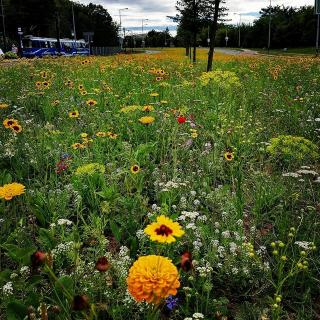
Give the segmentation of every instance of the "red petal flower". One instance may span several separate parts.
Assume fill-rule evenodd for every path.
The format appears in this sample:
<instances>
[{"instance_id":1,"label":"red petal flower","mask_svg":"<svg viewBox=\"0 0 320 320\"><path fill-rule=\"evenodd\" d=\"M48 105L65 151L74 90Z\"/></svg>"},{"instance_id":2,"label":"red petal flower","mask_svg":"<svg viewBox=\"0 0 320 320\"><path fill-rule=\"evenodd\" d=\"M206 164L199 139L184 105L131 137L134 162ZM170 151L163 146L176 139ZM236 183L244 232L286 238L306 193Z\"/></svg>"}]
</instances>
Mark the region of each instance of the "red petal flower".
<instances>
[{"instance_id":1,"label":"red petal flower","mask_svg":"<svg viewBox=\"0 0 320 320\"><path fill-rule=\"evenodd\" d=\"M177 119L178 123L181 124L186 122L187 118L183 116L179 116Z\"/></svg>"},{"instance_id":2,"label":"red petal flower","mask_svg":"<svg viewBox=\"0 0 320 320\"><path fill-rule=\"evenodd\" d=\"M192 262L192 256L190 252L184 252L181 257L181 260L180 265L183 271L184 270L186 272L190 271L193 267Z\"/></svg>"},{"instance_id":3,"label":"red petal flower","mask_svg":"<svg viewBox=\"0 0 320 320\"><path fill-rule=\"evenodd\" d=\"M106 257L102 256L104 257L101 257L97 260L96 265L96 269L101 272L106 272L110 267L110 265Z\"/></svg>"}]
</instances>

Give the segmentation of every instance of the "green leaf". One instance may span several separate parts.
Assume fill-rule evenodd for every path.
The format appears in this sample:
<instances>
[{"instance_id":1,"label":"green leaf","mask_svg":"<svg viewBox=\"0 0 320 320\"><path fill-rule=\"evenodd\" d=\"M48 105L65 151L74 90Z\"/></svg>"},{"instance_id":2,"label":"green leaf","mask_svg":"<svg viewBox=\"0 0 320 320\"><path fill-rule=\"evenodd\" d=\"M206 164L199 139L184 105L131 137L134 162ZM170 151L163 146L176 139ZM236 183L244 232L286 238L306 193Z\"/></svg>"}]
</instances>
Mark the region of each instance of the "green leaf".
<instances>
[{"instance_id":1,"label":"green leaf","mask_svg":"<svg viewBox=\"0 0 320 320\"><path fill-rule=\"evenodd\" d=\"M110 221L110 228L114 236L119 243L121 239L121 231L119 227L114 221Z\"/></svg>"},{"instance_id":2,"label":"green leaf","mask_svg":"<svg viewBox=\"0 0 320 320\"><path fill-rule=\"evenodd\" d=\"M6 244L1 246L8 252L6 253L15 261L19 263L27 264L30 263L30 257L33 252L35 252L36 248L34 247L21 248L18 246L11 244Z\"/></svg>"},{"instance_id":3,"label":"green leaf","mask_svg":"<svg viewBox=\"0 0 320 320\"><path fill-rule=\"evenodd\" d=\"M73 279L69 276L62 276L57 280L55 284L55 288L56 294L60 297L64 295L65 296L66 296L66 292L69 292L71 296L72 294L73 296L73 290L74 284Z\"/></svg>"},{"instance_id":4,"label":"green leaf","mask_svg":"<svg viewBox=\"0 0 320 320\"><path fill-rule=\"evenodd\" d=\"M52 249L55 245L54 237L52 233L53 232L47 229L41 228L40 227L39 233L39 237L40 241L50 249Z\"/></svg>"},{"instance_id":5,"label":"green leaf","mask_svg":"<svg viewBox=\"0 0 320 320\"><path fill-rule=\"evenodd\" d=\"M7 308L7 320L23 320L27 314L27 306L26 306L20 302L15 300L8 303Z\"/></svg>"}]
</instances>

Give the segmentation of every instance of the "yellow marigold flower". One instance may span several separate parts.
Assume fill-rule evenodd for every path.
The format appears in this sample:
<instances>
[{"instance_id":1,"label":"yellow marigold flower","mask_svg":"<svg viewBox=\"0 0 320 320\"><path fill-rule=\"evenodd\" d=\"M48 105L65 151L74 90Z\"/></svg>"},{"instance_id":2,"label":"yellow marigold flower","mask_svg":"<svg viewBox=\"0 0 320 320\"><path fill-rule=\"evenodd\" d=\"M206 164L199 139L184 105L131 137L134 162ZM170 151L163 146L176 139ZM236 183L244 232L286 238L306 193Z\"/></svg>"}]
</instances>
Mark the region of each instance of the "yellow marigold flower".
<instances>
[{"instance_id":1,"label":"yellow marigold flower","mask_svg":"<svg viewBox=\"0 0 320 320\"><path fill-rule=\"evenodd\" d=\"M143 116L145 117L141 117L139 120L140 123L147 125L152 124L155 120L155 118L151 116Z\"/></svg>"},{"instance_id":2,"label":"yellow marigold flower","mask_svg":"<svg viewBox=\"0 0 320 320\"><path fill-rule=\"evenodd\" d=\"M131 167L130 169L131 173L135 174L139 173L141 169L140 169L139 165L136 164L132 166Z\"/></svg>"},{"instance_id":3,"label":"yellow marigold flower","mask_svg":"<svg viewBox=\"0 0 320 320\"><path fill-rule=\"evenodd\" d=\"M5 103L0 103L0 109L3 109L8 108L9 105Z\"/></svg>"},{"instance_id":4,"label":"yellow marigold flower","mask_svg":"<svg viewBox=\"0 0 320 320\"><path fill-rule=\"evenodd\" d=\"M171 243L176 241L175 237L179 237L183 236L185 232L182 229L179 223L174 221L167 217L163 215L157 217L157 221L148 225L144 230L145 233L149 235L151 240L153 241L157 241L161 243Z\"/></svg>"},{"instance_id":5,"label":"yellow marigold flower","mask_svg":"<svg viewBox=\"0 0 320 320\"><path fill-rule=\"evenodd\" d=\"M229 152L225 152L224 156L227 161L232 161L234 158L234 154L233 153L228 151Z\"/></svg>"},{"instance_id":6,"label":"yellow marigold flower","mask_svg":"<svg viewBox=\"0 0 320 320\"><path fill-rule=\"evenodd\" d=\"M88 134L86 133L82 133L79 135L83 138L87 138L88 136Z\"/></svg>"},{"instance_id":7,"label":"yellow marigold flower","mask_svg":"<svg viewBox=\"0 0 320 320\"><path fill-rule=\"evenodd\" d=\"M7 201L12 199L13 197L18 196L24 193L25 191L25 187L23 184L17 183L13 182L15 183L6 184L1 187L0 188L0 198L3 199L7 200Z\"/></svg>"},{"instance_id":8,"label":"yellow marigold flower","mask_svg":"<svg viewBox=\"0 0 320 320\"><path fill-rule=\"evenodd\" d=\"M79 112L76 110L74 111L69 112L69 117L72 118L78 118L79 116Z\"/></svg>"},{"instance_id":9,"label":"yellow marigold flower","mask_svg":"<svg viewBox=\"0 0 320 320\"><path fill-rule=\"evenodd\" d=\"M18 121L14 119L10 118L11 119L5 119L3 122L4 127L7 128L11 128L13 126L18 125Z\"/></svg>"},{"instance_id":10,"label":"yellow marigold flower","mask_svg":"<svg viewBox=\"0 0 320 320\"><path fill-rule=\"evenodd\" d=\"M95 106L97 103L97 101L93 99L88 99L86 102L87 105L90 106Z\"/></svg>"},{"instance_id":11,"label":"yellow marigold flower","mask_svg":"<svg viewBox=\"0 0 320 320\"><path fill-rule=\"evenodd\" d=\"M79 94L83 95L87 95L88 92L85 90L83 90L79 92L81 93Z\"/></svg>"},{"instance_id":12,"label":"yellow marigold flower","mask_svg":"<svg viewBox=\"0 0 320 320\"><path fill-rule=\"evenodd\" d=\"M14 125L13 125L9 128L16 133L18 133L22 132L22 126L18 124Z\"/></svg>"},{"instance_id":13,"label":"yellow marigold flower","mask_svg":"<svg viewBox=\"0 0 320 320\"><path fill-rule=\"evenodd\" d=\"M153 255L143 256L138 259L129 270L129 274L127 280L128 290L135 300L139 302L145 301L149 303L159 304L161 300L167 298L168 296L177 294L177 290L180 286L178 270L171 260L165 257Z\"/></svg>"}]
</instances>

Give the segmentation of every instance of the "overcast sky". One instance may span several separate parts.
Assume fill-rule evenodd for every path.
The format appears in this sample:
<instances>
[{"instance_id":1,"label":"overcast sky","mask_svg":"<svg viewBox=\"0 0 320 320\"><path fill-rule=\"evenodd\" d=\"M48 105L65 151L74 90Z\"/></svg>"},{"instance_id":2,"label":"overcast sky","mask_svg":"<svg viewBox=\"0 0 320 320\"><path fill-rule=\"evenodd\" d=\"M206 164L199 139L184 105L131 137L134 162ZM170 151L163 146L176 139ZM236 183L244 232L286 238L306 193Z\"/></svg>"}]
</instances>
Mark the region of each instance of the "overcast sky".
<instances>
[{"instance_id":1,"label":"overcast sky","mask_svg":"<svg viewBox=\"0 0 320 320\"><path fill-rule=\"evenodd\" d=\"M175 24L166 16L174 16L176 12L175 8L176 0L90 0L77 0L80 2L86 4L90 2L103 5L111 15L115 21L119 22L119 9L128 8L128 10L122 10L121 13L122 26L136 33L141 33L142 19L149 19L145 22L144 31L148 31L152 29L158 30L162 30L168 27L173 32L171 32L174 36ZM269 0L226 0L226 5L229 9L229 19L233 20L229 23L238 23L240 16L234 13L242 13L242 22L249 23L259 16L259 12L261 8L269 6ZM272 0L272 5L299 6L314 4L314 0Z\"/></svg>"}]
</instances>

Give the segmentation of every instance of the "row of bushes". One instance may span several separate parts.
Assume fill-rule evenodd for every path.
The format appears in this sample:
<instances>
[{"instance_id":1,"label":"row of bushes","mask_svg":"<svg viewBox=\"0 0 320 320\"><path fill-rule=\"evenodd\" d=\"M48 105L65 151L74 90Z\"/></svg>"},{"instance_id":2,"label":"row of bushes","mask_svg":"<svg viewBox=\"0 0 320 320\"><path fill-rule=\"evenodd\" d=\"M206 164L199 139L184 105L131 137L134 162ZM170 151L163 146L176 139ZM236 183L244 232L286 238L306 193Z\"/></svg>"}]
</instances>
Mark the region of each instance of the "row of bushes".
<instances>
[{"instance_id":1,"label":"row of bushes","mask_svg":"<svg viewBox=\"0 0 320 320\"><path fill-rule=\"evenodd\" d=\"M18 57L19 56L15 53L11 51L9 51L1 55L0 53L0 60L5 59L17 59Z\"/></svg>"}]
</instances>

